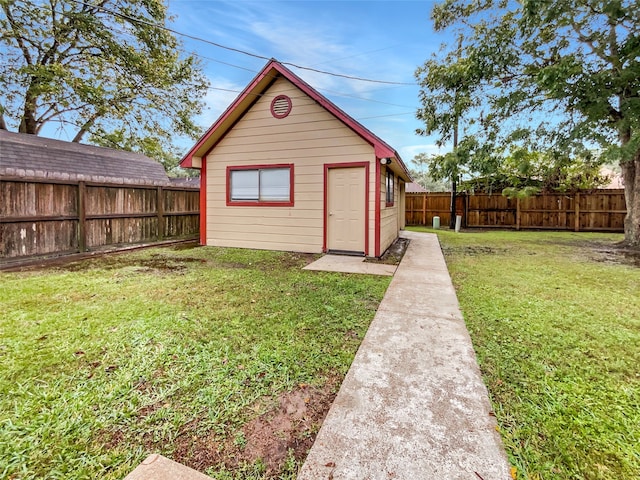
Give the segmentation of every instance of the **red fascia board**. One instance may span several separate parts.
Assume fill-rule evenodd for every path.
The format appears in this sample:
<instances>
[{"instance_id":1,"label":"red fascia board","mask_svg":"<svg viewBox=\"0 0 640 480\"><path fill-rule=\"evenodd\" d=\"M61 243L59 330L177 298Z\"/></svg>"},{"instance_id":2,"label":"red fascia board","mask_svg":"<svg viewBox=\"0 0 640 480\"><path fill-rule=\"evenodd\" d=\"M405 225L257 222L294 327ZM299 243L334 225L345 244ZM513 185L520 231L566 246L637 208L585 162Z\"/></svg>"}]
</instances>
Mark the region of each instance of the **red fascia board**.
<instances>
[{"instance_id":1,"label":"red fascia board","mask_svg":"<svg viewBox=\"0 0 640 480\"><path fill-rule=\"evenodd\" d=\"M263 164L260 165L226 166L226 205L234 207L237 206L262 207L295 207L294 176L294 164ZM269 202L261 201L231 201L230 171L248 170L271 169L274 168L290 168L290 194L289 201L276 202L274 201Z\"/></svg>"},{"instance_id":2,"label":"red fascia board","mask_svg":"<svg viewBox=\"0 0 640 480\"><path fill-rule=\"evenodd\" d=\"M263 69L252 81L199 140L196 144L183 158L180 162L180 166L184 168L191 168L193 156L205 145L210 137L235 111L249 95L255 95L255 100L259 99L257 95L267 89L271 82L262 85L259 92L254 91L260 86L265 77L270 76L275 80L276 75L272 75L273 71L279 73L332 114L358 135L374 147L376 158L395 158L406 176L411 179L408 170L397 152L385 142L317 91L294 73L275 60L270 60ZM203 159L213 149L212 144L202 156ZM245 106L244 111L248 110L253 102ZM233 126L227 126L227 130ZM224 131L220 137L224 136Z\"/></svg>"},{"instance_id":3,"label":"red fascia board","mask_svg":"<svg viewBox=\"0 0 640 480\"><path fill-rule=\"evenodd\" d=\"M223 124L246 98L251 95L255 96L254 101L259 98L258 92L253 92L259 85L271 72L273 64L278 62L271 60L265 67L249 84L238 96L198 141L185 155L180 162L180 166L184 168L193 168L192 163L193 158L198 151L205 145L213 133L217 131L219 127ZM213 146L210 146L202 157L203 159L211 150ZM244 110L246 111L254 102L251 102Z\"/></svg>"},{"instance_id":4,"label":"red fascia board","mask_svg":"<svg viewBox=\"0 0 640 480\"><path fill-rule=\"evenodd\" d=\"M331 113L362 138L374 147L376 157L381 158L395 158L403 171L410 180L411 178L407 168L400 156L394 149L372 132L354 119L332 102L317 91L303 80L281 64L275 61L273 67L287 79Z\"/></svg>"}]
</instances>

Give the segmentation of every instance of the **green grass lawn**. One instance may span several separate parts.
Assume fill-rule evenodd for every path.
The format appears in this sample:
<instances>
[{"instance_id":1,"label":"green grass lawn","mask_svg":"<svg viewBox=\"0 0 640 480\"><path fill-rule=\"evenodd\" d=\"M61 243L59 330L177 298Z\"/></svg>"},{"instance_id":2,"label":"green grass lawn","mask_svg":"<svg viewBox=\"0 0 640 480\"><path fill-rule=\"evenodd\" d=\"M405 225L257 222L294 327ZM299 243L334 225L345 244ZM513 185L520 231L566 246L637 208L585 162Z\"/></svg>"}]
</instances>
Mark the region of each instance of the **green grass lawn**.
<instances>
[{"instance_id":1,"label":"green grass lawn","mask_svg":"<svg viewBox=\"0 0 640 480\"><path fill-rule=\"evenodd\" d=\"M301 271L310 257L285 253L204 247L188 249L154 249L82 261L67 266L20 273L0 273L0 478L18 479L121 479L152 451L202 468L219 478L294 478L301 458L292 448L285 462L275 473L262 460L243 461L250 421L277 408L278 400L297 393L306 403L322 397L328 405L327 389L334 393L349 366L389 282L389 278ZM295 417L307 427L296 434L312 437L318 427L308 419ZM297 446L305 438L291 438Z\"/></svg>"},{"instance_id":2,"label":"green grass lawn","mask_svg":"<svg viewBox=\"0 0 640 480\"><path fill-rule=\"evenodd\" d=\"M439 237L463 312L496 413L503 440L511 462L517 469L519 479L640 479L640 268L639 257L627 258L614 245L622 240L622 235L546 232L462 232L439 231Z\"/></svg>"}]
</instances>

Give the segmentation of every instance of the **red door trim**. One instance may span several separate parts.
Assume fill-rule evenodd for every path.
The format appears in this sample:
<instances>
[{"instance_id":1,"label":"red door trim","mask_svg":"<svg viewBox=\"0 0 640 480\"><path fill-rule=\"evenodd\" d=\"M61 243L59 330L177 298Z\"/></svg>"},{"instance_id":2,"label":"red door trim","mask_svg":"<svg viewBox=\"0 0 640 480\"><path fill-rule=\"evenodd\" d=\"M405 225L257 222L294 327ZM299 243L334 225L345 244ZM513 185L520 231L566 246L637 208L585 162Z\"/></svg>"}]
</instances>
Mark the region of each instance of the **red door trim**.
<instances>
[{"instance_id":1,"label":"red door trim","mask_svg":"<svg viewBox=\"0 0 640 480\"><path fill-rule=\"evenodd\" d=\"M323 209L324 222L323 235L323 252L327 252L328 214L328 174L330 169L341 168L348 168L365 167L365 241L364 252L365 256L369 256L369 186L370 182L369 178L370 164L369 162L349 162L347 163L336 163L324 164Z\"/></svg>"}]
</instances>

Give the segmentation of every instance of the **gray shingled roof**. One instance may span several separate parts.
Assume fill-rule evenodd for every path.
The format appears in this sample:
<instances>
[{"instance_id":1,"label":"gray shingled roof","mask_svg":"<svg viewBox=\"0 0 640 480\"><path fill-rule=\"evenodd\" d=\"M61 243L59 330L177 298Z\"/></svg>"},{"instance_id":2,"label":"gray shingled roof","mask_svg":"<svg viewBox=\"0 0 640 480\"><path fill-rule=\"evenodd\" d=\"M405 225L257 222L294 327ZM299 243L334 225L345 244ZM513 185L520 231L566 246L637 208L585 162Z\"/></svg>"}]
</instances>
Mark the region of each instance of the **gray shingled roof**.
<instances>
[{"instance_id":1,"label":"gray shingled roof","mask_svg":"<svg viewBox=\"0 0 640 480\"><path fill-rule=\"evenodd\" d=\"M57 140L25 134L21 134L0 130L0 176L15 176L27 178L46 178L60 180L78 180L105 183L140 184L167 185L169 180L162 165L158 162L141 154Z\"/></svg>"},{"instance_id":2,"label":"gray shingled roof","mask_svg":"<svg viewBox=\"0 0 640 480\"><path fill-rule=\"evenodd\" d=\"M182 187L199 188L200 186L200 177L191 177L185 178L179 177L181 178L169 178L172 186Z\"/></svg>"},{"instance_id":3,"label":"gray shingled roof","mask_svg":"<svg viewBox=\"0 0 640 480\"><path fill-rule=\"evenodd\" d=\"M427 192L427 190L419 184L414 182L412 182L406 184L405 191L407 193L423 193Z\"/></svg>"}]
</instances>

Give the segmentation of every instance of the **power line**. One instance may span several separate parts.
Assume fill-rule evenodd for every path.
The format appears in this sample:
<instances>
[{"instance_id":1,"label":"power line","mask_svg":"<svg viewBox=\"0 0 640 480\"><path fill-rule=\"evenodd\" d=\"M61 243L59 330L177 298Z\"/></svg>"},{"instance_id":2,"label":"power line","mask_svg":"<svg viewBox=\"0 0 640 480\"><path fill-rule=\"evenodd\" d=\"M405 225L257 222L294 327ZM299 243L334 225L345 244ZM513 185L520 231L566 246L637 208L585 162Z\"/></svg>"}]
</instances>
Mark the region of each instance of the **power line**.
<instances>
[{"instance_id":1,"label":"power line","mask_svg":"<svg viewBox=\"0 0 640 480\"><path fill-rule=\"evenodd\" d=\"M413 108L410 106L396 104L359 96L319 87L317 89L338 96L355 99L368 102L403 108ZM260 71L246 67L223 61L203 55L197 52L192 52L193 55L199 58L235 68L256 74ZM211 86L206 89L241 94L242 90L227 89L219 87L211 87ZM89 6L92 6L79 0L72 0L74 3ZM115 27L114 27L114 30L124 35L128 33ZM123 17L130 18L116 12L113 12L114 15L118 15ZM395 87L407 85L408 84L393 84ZM145 23L151 25L150 23L140 20L141 23ZM137 21L133 17L131 21ZM161 26L157 26L157 28L165 28ZM262 94L258 94L258 96L262 96Z\"/></svg>"},{"instance_id":2,"label":"power line","mask_svg":"<svg viewBox=\"0 0 640 480\"><path fill-rule=\"evenodd\" d=\"M317 90L322 90L328 93L339 96L351 98L370 102L375 103L403 108L414 108L411 106L403 105L391 103L359 96L335 91L324 88L317 88Z\"/></svg>"},{"instance_id":3,"label":"power line","mask_svg":"<svg viewBox=\"0 0 640 480\"><path fill-rule=\"evenodd\" d=\"M264 60L272 60L272 58L257 54L233 47L224 45L199 37L190 34L184 33L168 27L132 17L98 5L94 5L78 0L70 0L71 2L88 7L100 9L106 13L131 21L167 31L180 36L205 43L220 48ZM415 83L401 82L396 82L372 79L326 71L300 65L290 62L280 62L281 64L308 71L353 80L374 83L393 85L400 85L415 86Z\"/></svg>"},{"instance_id":4,"label":"power line","mask_svg":"<svg viewBox=\"0 0 640 480\"><path fill-rule=\"evenodd\" d=\"M415 111L411 111L413 112L406 112L393 114L377 115L378 116L362 117L358 118L357 120L361 121L362 120L374 119L388 117L402 116L409 115L415 115Z\"/></svg>"},{"instance_id":5,"label":"power line","mask_svg":"<svg viewBox=\"0 0 640 480\"><path fill-rule=\"evenodd\" d=\"M318 88L315 90L320 90L338 96L345 97L368 102L381 104L391 106L403 108L414 108L406 105L395 104L387 102L380 101L368 98L356 96L322 88ZM219 87L213 87L211 86L206 89L211 90L234 93L240 94L244 90L238 90ZM268 95L261 93L249 93L250 95L259 96L257 97L269 96ZM303 96L298 97L290 97L293 98L307 98ZM276 95L271 95L275 98Z\"/></svg>"}]
</instances>

